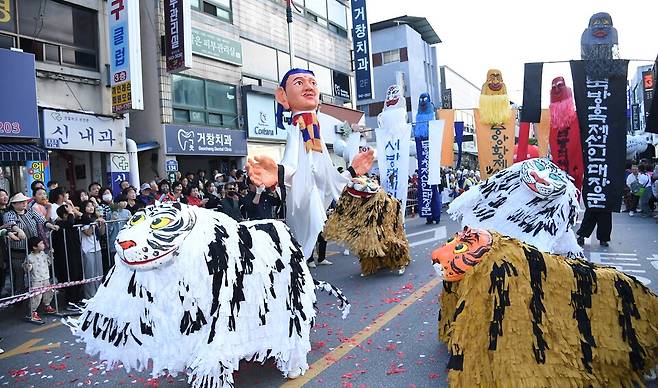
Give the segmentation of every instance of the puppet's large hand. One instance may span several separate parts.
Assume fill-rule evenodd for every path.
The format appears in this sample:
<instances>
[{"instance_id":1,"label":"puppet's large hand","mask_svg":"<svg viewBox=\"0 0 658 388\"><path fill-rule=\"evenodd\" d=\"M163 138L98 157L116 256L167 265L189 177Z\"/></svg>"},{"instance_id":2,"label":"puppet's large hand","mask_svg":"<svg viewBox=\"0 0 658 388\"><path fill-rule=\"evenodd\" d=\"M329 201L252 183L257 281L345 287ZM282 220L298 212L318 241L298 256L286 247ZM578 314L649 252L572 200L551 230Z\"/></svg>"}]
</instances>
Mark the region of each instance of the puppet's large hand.
<instances>
[{"instance_id":1,"label":"puppet's large hand","mask_svg":"<svg viewBox=\"0 0 658 388\"><path fill-rule=\"evenodd\" d=\"M273 159L267 156L255 156L254 159L248 159L246 167L247 172L250 179L257 187L263 186L270 187L275 186L278 182L278 165Z\"/></svg>"},{"instance_id":2,"label":"puppet's large hand","mask_svg":"<svg viewBox=\"0 0 658 388\"><path fill-rule=\"evenodd\" d=\"M352 161L351 165L355 171L358 176L363 175L369 171L372 166L374 159L374 149L368 149L367 151L358 153Z\"/></svg>"}]
</instances>

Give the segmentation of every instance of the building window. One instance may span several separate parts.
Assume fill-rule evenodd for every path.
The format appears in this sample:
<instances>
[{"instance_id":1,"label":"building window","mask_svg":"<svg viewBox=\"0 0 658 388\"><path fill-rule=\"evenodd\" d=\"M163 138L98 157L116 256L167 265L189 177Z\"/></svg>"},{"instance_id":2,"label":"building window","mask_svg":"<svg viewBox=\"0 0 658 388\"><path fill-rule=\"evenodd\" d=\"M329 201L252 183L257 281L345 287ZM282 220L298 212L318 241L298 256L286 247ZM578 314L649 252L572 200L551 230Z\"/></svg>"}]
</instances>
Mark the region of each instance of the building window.
<instances>
[{"instance_id":1,"label":"building window","mask_svg":"<svg viewBox=\"0 0 658 388\"><path fill-rule=\"evenodd\" d=\"M198 11L212 16L232 24L232 7L231 0L191 0L191 4L192 8Z\"/></svg>"},{"instance_id":2,"label":"building window","mask_svg":"<svg viewBox=\"0 0 658 388\"><path fill-rule=\"evenodd\" d=\"M211 81L177 75L172 75L173 105L174 122L197 124L229 128L237 128L237 113L236 90L235 86Z\"/></svg>"},{"instance_id":3,"label":"building window","mask_svg":"<svg viewBox=\"0 0 658 388\"><path fill-rule=\"evenodd\" d=\"M16 47L35 55L35 60L68 66L94 70L98 70L98 15L97 11L52 0L30 1L6 0L0 2L0 47L5 48Z\"/></svg>"},{"instance_id":4,"label":"building window","mask_svg":"<svg viewBox=\"0 0 658 388\"><path fill-rule=\"evenodd\" d=\"M297 8L293 7L294 10L300 9L301 13L308 19L313 21L328 29L335 34L346 39L348 39L347 8L342 1L336 0L298 0L294 2ZM282 4L279 0L271 0L277 3L285 5L285 0Z\"/></svg>"},{"instance_id":5,"label":"building window","mask_svg":"<svg viewBox=\"0 0 658 388\"><path fill-rule=\"evenodd\" d=\"M386 51L382 53L383 59L383 64L393 63L396 62L400 62L400 51L399 49L396 49L392 50Z\"/></svg>"}]
</instances>

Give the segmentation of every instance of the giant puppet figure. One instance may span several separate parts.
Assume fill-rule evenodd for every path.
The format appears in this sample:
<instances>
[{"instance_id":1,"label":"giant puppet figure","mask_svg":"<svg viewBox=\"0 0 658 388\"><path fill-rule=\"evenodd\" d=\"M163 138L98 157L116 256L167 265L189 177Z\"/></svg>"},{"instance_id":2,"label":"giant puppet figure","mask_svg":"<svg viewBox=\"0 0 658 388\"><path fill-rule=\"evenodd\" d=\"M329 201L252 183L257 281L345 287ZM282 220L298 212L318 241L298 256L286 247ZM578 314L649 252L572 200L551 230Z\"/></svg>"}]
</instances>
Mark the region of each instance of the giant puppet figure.
<instances>
[{"instance_id":1,"label":"giant puppet figure","mask_svg":"<svg viewBox=\"0 0 658 388\"><path fill-rule=\"evenodd\" d=\"M434 106L428 93L422 93L419 98L418 110L416 116L415 123L413 128L416 148L416 155L418 162L418 185L417 196L420 216L426 218L426 224L439 223L441 214L441 197L438 185L430 185L429 180L429 169L434 167L428 165L429 157L429 122L435 119ZM424 200L429 196L429 201ZM426 202L429 202L429 206L426 206Z\"/></svg>"},{"instance_id":2,"label":"giant puppet figure","mask_svg":"<svg viewBox=\"0 0 658 388\"><path fill-rule=\"evenodd\" d=\"M387 90L383 110L378 116L378 127L376 131L376 135L378 154L378 166L380 171L381 185L389 194L401 201L402 209L406 208L408 189L409 161L411 129L407 121L406 101L402 88L398 85L391 85Z\"/></svg>"},{"instance_id":3,"label":"giant puppet figure","mask_svg":"<svg viewBox=\"0 0 658 388\"><path fill-rule=\"evenodd\" d=\"M583 32L581 36L581 58L585 60L600 59L613 59L618 43L618 39L617 30L613 27L613 23L610 14L603 12L594 14L590 19L588 26Z\"/></svg>"},{"instance_id":4,"label":"giant puppet figure","mask_svg":"<svg viewBox=\"0 0 658 388\"><path fill-rule=\"evenodd\" d=\"M552 82L550 94L550 103L549 107L550 115L550 133L549 137L550 149L553 162L569 175L573 179L576 186L579 190L582 189L583 177L583 165L579 126L574 104L572 90L566 86L565 81L563 77L556 77Z\"/></svg>"},{"instance_id":5,"label":"giant puppet figure","mask_svg":"<svg viewBox=\"0 0 658 388\"><path fill-rule=\"evenodd\" d=\"M342 174L338 173L333 163L321 134L317 113L319 102L319 92L314 73L308 70L293 68L286 73L276 91L275 97L278 103L277 116L277 127L284 129L283 111L292 112L291 124L287 127L288 137L283 159L279 165L272 159L266 156L256 156L253 160L249 159L246 167L251 180L255 185L271 187L278 184L285 196L286 214L286 221L301 246L305 257L310 259L316 240L326 221L326 210L333 200L337 200L350 178L365 174L372 165L375 151L369 150L358 154L353 158L351 166Z\"/></svg>"},{"instance_id":6,"label":"giant puppet figure","mask_svg":"<svg viewBox=\"0 0 658 388\"><path fill-rule=\"evenodd\" d=\"M581 259L573 259L547 253L534 246L493 231L466 227L431 254L435 270L442 273L444 289L440 297L439 338L449 347L448 382L450 387L621 387L644 386L643 378L658 362L658 297L638 280L611 267L597 265Z\"/></svg>"}]
</instances>

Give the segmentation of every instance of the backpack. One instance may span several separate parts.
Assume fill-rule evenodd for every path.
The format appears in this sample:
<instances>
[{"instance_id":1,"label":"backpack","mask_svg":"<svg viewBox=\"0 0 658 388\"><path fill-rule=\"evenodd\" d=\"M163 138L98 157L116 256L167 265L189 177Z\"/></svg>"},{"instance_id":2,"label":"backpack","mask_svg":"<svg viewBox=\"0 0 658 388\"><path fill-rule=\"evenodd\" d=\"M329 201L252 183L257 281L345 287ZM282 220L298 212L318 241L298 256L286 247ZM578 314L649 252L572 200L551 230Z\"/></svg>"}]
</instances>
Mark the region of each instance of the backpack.
<instances>
[{"instance_id":1,"label":"backpack","mask_svg":"<svg viewBox=\"0 0 658 388\"><path fill-rule=\"evenodd\" d=\"M636 196L641 197L643 194L644 190L644 186L642 186L639 182L639 180L636 176L636 180L630 184L630 189L632 194Z\"/></svg>"}]
</instances>

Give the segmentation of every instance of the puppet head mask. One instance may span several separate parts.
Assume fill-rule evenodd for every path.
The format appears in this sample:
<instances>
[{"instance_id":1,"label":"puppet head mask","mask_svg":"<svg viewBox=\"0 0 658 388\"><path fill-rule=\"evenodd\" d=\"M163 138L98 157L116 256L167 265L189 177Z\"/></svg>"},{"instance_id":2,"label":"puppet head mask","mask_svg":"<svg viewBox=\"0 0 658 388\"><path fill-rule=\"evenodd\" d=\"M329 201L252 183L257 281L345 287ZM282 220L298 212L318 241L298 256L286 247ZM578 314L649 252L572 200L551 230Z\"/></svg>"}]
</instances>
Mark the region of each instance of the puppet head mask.
<instances>
[{"instance_id":1,"label":"puppet head mask","mask_svg":"<svg viewBox=\"0 0 658 388\"><path fill-rule=\"evenodd\" d=\"M117 254L124 265L137 270L149 270L168 263L174 259L175 252L187 237L194 226L196 221L196 216L188 206L174 201L162 204L149 206L136 212L118 234L115 243Z\"/></svg>"},{"instance_id":2,"label":"puppet head mask","mask_svg":"<svg viewBox=\"0 0 658 388\"><path fill-rule=\"evenodd\" d=\"M504 83L501 71L496 69L490 69L487 73L487 81L483 84L482 89L482 94L487 95L507 95L506 87Z\"/></svg>"},{"instance_id":3,"label":"puppet head mask","mask_svg":"<svg viewBox=\"0 0 658 388\"><path fill-rule=\"evenodd\" d=\"M566 192L567 184L569 179L564 171L547 159L543 158L536 158L527 160L523 162L520 174L521 180L525 185L539 197L546 199L550 199L558 197L562 195Z\"/></svg>"},{"instance_id":4,"label":"puppet head mask","mask_svg":"<svg viewBox=\"0 0 658 388\"><path fill-rule=\"evenodd\" d=\"M361 198L368 198L375 194L380 187L375 181L367 177L361 176L352 179L348 184L346 189L349 194L354 197Z\"/></svg>"},{"instance_id":5,"label":"puppet head mask","mask_svg":"<svg viewBox=\"0 0 658 388\"><path fill-rule=\"evenodd\" d=\"M550 96L550 102L558 102L566 99L572 96L571 88L567 87L565 81L563 77L560 76L553 79L551 87Z\"/></svg>"},{"instance_id":6,"label":"puppet head mask","mask_svg":"<svg viewBox=\"0 0 658 388\"><path fill-rule=\"evenodd\" d=\"M455 282L460 280L465 276L466 272L470 270L481 261L483 256L491 249L493 238L491 234L487 231L482 229L472 229L465 226L463 230L447 240L446 244L438 248L432 252L432 259L433 265L438 274L443 276L444 280L450 282Z\"/></svg>"},{"instance_id":7,"label":"puppet head mask","mask_svg":"<svg viewBox=\"0 0 658 388\"><path fill-rule=\"evenodd\" d=\"M605 12L601 12L593 15L590 19L589 23L588 28L593 36L598 39L605 39L610 32L613 25L612 20L610 14Z\"/></svg>"},{"instance_id":8,"label":"puppet head mask","mask_svg":"<svg viewBox=\"0 0 658 388\"><path fill-rule=\"evenodd\" d=\"M387 90L386 96L384 104L384 110L400 108L406 108L406 102L403 96L401 88L399 85L391 85Z\"/></svg>"},{"instance_id":9,"label":"puppet head mask","mask_svg":"<svg viewBox=\"0 0 658 388\"><path fill-rule=\"evenodd\" d=\"M428 93L422 93L419 98L418 108L419 112L421 112L426 113L431 111L431 99Z\"/></svg>"}]
</instances>

